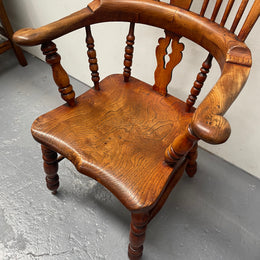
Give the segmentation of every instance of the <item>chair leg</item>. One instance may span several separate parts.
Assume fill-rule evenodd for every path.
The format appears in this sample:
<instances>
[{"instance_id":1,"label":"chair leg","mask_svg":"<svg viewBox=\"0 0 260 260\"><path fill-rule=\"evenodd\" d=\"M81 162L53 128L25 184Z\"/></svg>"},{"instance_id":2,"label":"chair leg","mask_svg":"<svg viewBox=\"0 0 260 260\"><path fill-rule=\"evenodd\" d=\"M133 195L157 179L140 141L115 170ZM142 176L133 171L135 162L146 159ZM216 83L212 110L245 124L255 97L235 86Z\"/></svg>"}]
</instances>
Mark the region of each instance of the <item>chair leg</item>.
<instances>
[{"instance_id":1,"label":"chair leg","mask_svg":"<svg viewBox=\"0 0 260 260\"><path fill-rule=\"evenodd\" d=\"M57 173L58 172L58 168L57 153L53 151L46 147L47 146L42 145L41 147L42 151L42 157L44 161L43 166L44 166L44 170L46 174L46 180L47 188L52 191L52 194L56 194L59 186L59 177Z\"/></svg>"},{"instance_id":2,"label":"chair leg","mask_svg":"<svg viewBox=\"0 0 260 260\"><path fill-rule=\"evenodd\" d=\"M13 34L13 30L6 12L4 7L3 0L0 0L0 19L5 32L5 36L8 38L11 43L15 54L19 62L22 66L26 66L27 64L27 62L21 48L13 42L12 38Z\"/></svg>"},{"instance_id":3,"label":"chair leg","mask_svg":"<svg viewBox=\"0 0 260 260\"><path fill-rule=\"evenodd\" d=\"M197 148L198 148L198 144L196 143L188 154L187 156L188 162L187 166L186 167L186 173L187 173L189 177L193 177L196 173L197 169L197 164L196 160L198 155Z\"/></svg>"},{"instance_id":4,"label":"chair leg","mask_svg":"<svg viewBox=\"0 0 260 260\"><path fill-rule=\"evenodd\" d=\"M130 241L128 248L128 255L130 260L136 260L141 259L143 250L143 245L145 238L145 233L147 225L149 221L149 214L145 213L132 213L130 231L129 239Z\"/></svg>"}]
</instances>

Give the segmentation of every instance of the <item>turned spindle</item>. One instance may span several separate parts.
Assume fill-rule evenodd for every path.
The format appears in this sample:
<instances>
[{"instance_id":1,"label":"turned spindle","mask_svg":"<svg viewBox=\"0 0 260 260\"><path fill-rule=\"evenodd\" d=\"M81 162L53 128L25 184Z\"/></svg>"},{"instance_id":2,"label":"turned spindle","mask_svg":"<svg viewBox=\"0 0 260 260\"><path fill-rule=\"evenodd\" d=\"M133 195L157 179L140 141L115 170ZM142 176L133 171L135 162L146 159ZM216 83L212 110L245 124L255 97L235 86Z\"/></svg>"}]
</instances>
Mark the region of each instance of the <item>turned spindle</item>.
<instances>
[{"instance_id":1,"label":"turned spindle","mask_svg":"<svg viewBox=\"0 0 260 260\"><path fill-rule=\"evenodd\" d=\"M42 157L44 161L43 166L44 166L44 170L46 174L46 184L48 189L52 191L52 194L56 194L59 186L59 177L57 173L58 171L58 166L57 153L47 148L47 147L43 145L41 146L42 150Z\"/></svg>"},{"instance_id":2,"label":"turned spindle","mask_svg":"<svg viewBox=\"0 0 260 260\"><path fill-rule=\"evenodd\" d=\"M165 151L165 162L172 166L174 166L178 163L180 159L191 151L191 150L198 140L198 138L194 135L192 133L189 127L184 133L176 137L172 144L171 143Z\"/></svg>"},{"instance_id":3,"label":"turned spindle","mask_svg":"<svg viewBox=\"0 0 260 260\"><path fill-rule=\"evenodd\" d=\"M180 62L182 58L182 52L184 49L184 44L180 43L179 41L181 37L181 36L177 35L174 33L167 31L165 31L165 37L158 40L159 45L157 46L156 51L157 66L155 71L154 74L155 82L153 88L154 90L158 92L162 95L167 95L167 87L170 82L172 78L172 74L173 70ZM167 49L170 44L171 44L172 52L168 53ZM170 56L169 57L169 60L166 64L165 59L166 55Z\"/></svg>"},{"instance_id":4,"label":"turned spindle","mask_svg":"<svg viewBox=\"0 0 260 260\"><path fill-rule=\"evenodd\" d=\"M187 100L186 101L186 112L190 112L191 109L195 103L200 92L203 86L208 74L212 64L212 61L213 57L210 53L205 61L204 61L200 70L200 73L198 73L196 80L194 83Z\"/></svg>"},{"instance_id":5,"label":"turned spindle","mask_svg":"<svg viewBox=\"0 0 260 260\"><path fill-rule=\"evenodd\" d=\"M100 77L99 77L97 60L96 56L96 52L94 48L94 40L92 35L90 26L87 26L85 27L86 31L86 42L88 50L87 53L89 60L88 58L89 63L89 67L91 71L92 80L94 84L94 88L97 90L99 90L99 83Z\"/></svg>"},{"instance_id":6,"label":"turned spindle","mask_svg":"<svg viewBox=\"0 0 260 260\"><path fill-rule=\"evenodd\" d=\"M68 75L61 65L60 62L61 58L57 51L56 45L52 42L51 41L42 44L41 49L43 53L46 57L46 62L52 67L53 77L55 82L58 87L61 94L62 99L66 101L69 105L70 106L74 106L75 104L75 93L71 84L70 83Z\"/></svg>"},{"instance_id":7,"label":"turned spindle","mask_svg":"<svg viewBox=\"0 0 260 260\"><path fill-rule=\"evenodd\" d=\"M134 33L134 31L135 23L130 23L129 33L128 34L126 38L126 44L127 44L125 48L125 53L124 58L125 56L124 62L124 66L125 66L123 74L124 76L124 81L127 82L128 82L131 74L131 69L133 56L134 46L133 48L135 38Z\"/></svg>"}]
</instances>

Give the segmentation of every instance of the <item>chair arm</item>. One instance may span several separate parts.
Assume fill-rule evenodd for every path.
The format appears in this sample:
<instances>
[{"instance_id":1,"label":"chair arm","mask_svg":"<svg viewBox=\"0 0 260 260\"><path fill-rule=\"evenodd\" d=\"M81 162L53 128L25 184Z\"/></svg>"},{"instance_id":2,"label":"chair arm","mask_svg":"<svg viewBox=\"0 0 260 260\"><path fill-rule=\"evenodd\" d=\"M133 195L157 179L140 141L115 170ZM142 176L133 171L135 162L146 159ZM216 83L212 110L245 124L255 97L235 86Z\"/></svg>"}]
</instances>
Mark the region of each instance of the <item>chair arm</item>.
<instances>
[{"instance_id":1,"label":"chair arm","mask_svg":"<svg viewBox=\"0 0 260 260\"><path fill-rule=\"evenodd\" d=\"M208 143L215 144L219 144L225 142L228 138L230 136L231 130L229 123L223 116L241 91L248 77L250 70L250 65L244 65L251 63L251 55L248 48L242 48L238 47L231 50L228 56L228 60L223 67L221 76L214 87L212 89L196 110L189 126L184 132L175 138L173 142L169 145L165 151L165 162L170 165L174 166L189 152L199 139L201 139ZM240 52L240 57L232 55L232 52Z\"/></svg>"},{"instance_id":2,"label":"chair arm","mask_svg":"<svg viewBox=\"0 0 260 260\"><path fill-rule=\"evenodd\" d=\"M250 71L250 67L237 64L226 63L223 68L221 76L215 85L206 97L198 107L194 114L190 127L191 132L198 138L203 140L208 143L215 144L219 144L225 142L229 138L231 131L229 123L223 116L228 109L236 98L242 89L248 77Z\"/></svg>"},{"instance_id":3,"label":"chair arm","mask_svg":"<svg viewBox=\"0 0 260 260\"><path fill-rule=\"evenodd\" d=\"M18 45L32 46L47 42L62 36L68 33L78 29L84 26L87 18L93 14L93 12L89 8L85 8L81 10L59 20L49 24L36 29L30 28L25 28L18 31L13 35L13 39Z\"/></svg>"}]
</instances>

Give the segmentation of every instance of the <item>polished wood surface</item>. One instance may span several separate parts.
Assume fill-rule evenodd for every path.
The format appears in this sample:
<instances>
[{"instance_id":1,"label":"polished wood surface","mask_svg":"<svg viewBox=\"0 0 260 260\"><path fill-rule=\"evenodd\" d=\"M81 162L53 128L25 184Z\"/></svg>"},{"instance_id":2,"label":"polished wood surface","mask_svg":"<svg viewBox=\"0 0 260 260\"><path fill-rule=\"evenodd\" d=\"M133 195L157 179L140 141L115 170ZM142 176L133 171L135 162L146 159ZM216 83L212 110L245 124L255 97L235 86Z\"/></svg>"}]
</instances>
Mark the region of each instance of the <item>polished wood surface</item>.
<instances>
[{"instance_id":1,"label":"polished wood surface","mask_svg":"<svg viewBox=\"0 0 260 260\"><path fill-rule=\"evenodd\" d=\"M153 91L151 86L131 77L126 84L122 75L112 75L100 82L100 91L92 89L76 99L77 106L72 109L65 105L58 108L38 118L32 126L32 132L35 139L41 143L47 145L73 162L79 171L95 179L112 191L129 210L138 210L151 207L157 200L171 176L173 168L164 163L164 151L172 140L188 127L192 117L192 113L185 113L185 103L169 95L165 98Z\"/></svg>"},{"instance_id":2,"label":"polished wood surface","mask_svg":"<svg viewBox=\"0 0 260 260\"><path fill-rule=\"evenodd\" d=\"M187 100L186 101L186 111L189 112L195 103L197 99L197 97L200 93L208 74L210 69L212 65L212 61L213 57L211 54L209 54L206 59L203 63L199 73L198 72L197 77L194 83Z\"/></svg>"},{"instance_id":3,"label":"polished wood surface","mask_svg":"<svg viewBox=\"0 0 260 260\"><path fill-rule=\"evenodd\" d=\"M130 23L129 32L126 39L126 44L127 44L125 48L124 63L125 68L123 73L125 82L128 82L131 74L131 68L132 64L134 47L133 48L135 38L134 33L135 23Z\"/></svg>"},{"instance_id":4,"label":"polished wood surface","mask_svg":"<svg viewBox=\"0 0 260 260\"><path fill-rule=\"evenodd\" d=\"M172 72L175 67L179 64L182 58L182 52L185 46L181 43L179 43L181 36L175 34L168 31L165 31L165 38L160 38L158 42L159 44L156 49L157 67L154 73L155 83L153 87L154 90L158 92L162 95L166 95L167 93L167 87L172 77ZM167 53L167 49L170 44L171 44L172 51L170 54ZM169 60L166 65L165 58L165 56L168 54L169 58Z\"/></svg>"},{"instance_id":5,"label":"polished wood surface","mask_svg":"<svg viewBox=\"0 0 260 260\"><path fill-rule=\"evenodd\" d=\"M46 42L41 45L41 49L43 53L46 57L46 62L51 66L53 74L53 78L61 94L62 99L67 102L70 106L74 106L75 104L75 93L69 79L68 75L60 63L61 57L57 52L57 50L56 45L52 42Z\"/></svg>"},{"instance_id":6,"label":"polished wood surface","mask_svg":"<svg viewBox=\"0 0 260 260\"><path fill-rule=\"evenodd\" d=\"M94 39L92 35L90 26L87 26L85 27L86 31L86 39L87 47L88 49L87 54L89 58L89 67L91 72L92 80L94 84L94 88L97 90L99 90L99 81L100 79L98 71L98 65L96 56L96 52L94 48Z\"/></svg>"},{"instance_id":7,"label":"polished wood surface","mask_svg":"<svg viewBox=\"0 0 260 260\"><path fill-rule=\"evenodd\" d=\"M59 177L57 173L58 171L58 158L57 153L47 148L47 147L43 145L41 146L42 150L42 157L44 162L43 164L44 170L46 174L46 184L48 189L52 191L53 194L56 194L59 186Z\"/></svg>"},{"instance_id":8,"label":"polished wood surface","mask_svg":"<svg viewBox=\"0 0 260 260\"><path fill-rule=\"evenodd\" d=\"M15 33L14 39L17 43L30 46L40 44L48 62L52 66L54 80L59 88L62 97L67 103L39 117L32 125L32 136L42 145L42 149L47 186L55 194L59 185L58 162L64 158L68 159L74 164L78 171L98 181L113 193L131 213L131 220L128 253L130 259L141 259L146 228L149 223L162 207L186 169L188 176L193 177L197 170L197 149L199 140L214 144L224 143L228 138L232 129L224 115L239 94L246 82L252 63L250 50L244 42L258 18L260 11L260 0L255 0L249 13L239 32L235 33L247 10L248 0L241 0L230 29L223 28L234 6L234 0L225 1L215 0L212 12L208 10L210 0L200 1L201 8L198 14L190 11L192 0L171 0L169 4L151 0L95 0L85 8L60 20L37 29L26 28ZM86 29L87 54L94 87L75 99L75 94L69 82L67 74L60 64L60 57L52 40L83 27ZM109 21L122 21L129 22L129 31L126 35L126 43L122 74L111 75L99 81L97 57L90 25ZM140 23L161 28L164 36L160 38L156 51L157 66L154 73L154 85L152 86L135 78L131 74L135 38L134 31L135 23ZM186 37L209 52L192 87L186 103L168 94L166 88L174 75L174 69L181 61L184 47L181 41L181 37ZM193 107L202 88L214 57L220 66L221 76L198 107ZM221 8L224 8L223 16L219 17ZM169 60L166 64L166 55L169 55ZM167 51L171 44L172 52Z\"/></svg>"}]
</instances>

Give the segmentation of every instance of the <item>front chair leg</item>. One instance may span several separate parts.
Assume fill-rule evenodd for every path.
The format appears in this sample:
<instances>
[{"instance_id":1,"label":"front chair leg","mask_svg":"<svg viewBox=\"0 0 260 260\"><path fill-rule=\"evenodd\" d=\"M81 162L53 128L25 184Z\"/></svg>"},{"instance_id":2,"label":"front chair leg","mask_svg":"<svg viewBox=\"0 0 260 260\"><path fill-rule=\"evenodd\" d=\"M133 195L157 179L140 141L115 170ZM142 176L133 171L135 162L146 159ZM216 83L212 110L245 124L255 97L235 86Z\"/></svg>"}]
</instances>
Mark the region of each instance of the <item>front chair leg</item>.
<instances>
[{"instance_id":1,"label":"front chair leg","mask_svg":"<svg viewBox=\"0 0 260 260\"><path fill-rule=\"evenodd\" d=\"M187 156L188 162L187 166L186 167L186 171L189 177L193 177L196 173L197 169L197 164L196 160L198 155L197 148L198 148L198 144L196 143L188 154Z\"/></svg>"},{"instance_id":2,"label":"front chair leg","mask_svg":"<svg viewBox=\"0 0 260 260\"><path fill-rule=\"evenodd\" d=\"M43 145L41 145L42 153L42 157L44 161L43 166L44 166L44 170L46 174L46 180L47 188L52 191L52 194L56 194L59 186L59 177L57 173L58 169L57 153L51 150L45 146Z\"/></svg>"},{"instance_id":3,"label":"front chair leg","mask_svg":"<svg viewBox=\"0 0 260 260\"><path fill-rule=\"evenodd\" d=\"M149 214L145 213L132 213L131 218L130 234L129 237L130 242L128 248L128 253L129 259L134 260L141 259L142 254L143 250L143 245L145 238L145 233L147 225L149 221Z\"/></svg>"}]
</instances>

